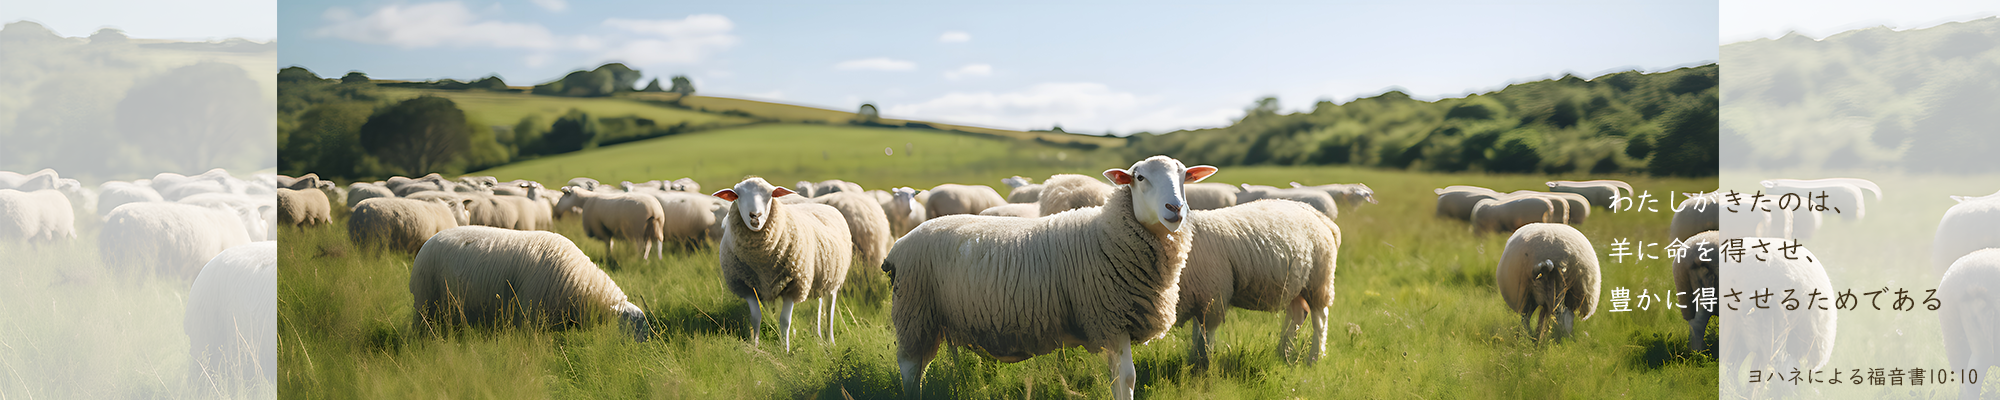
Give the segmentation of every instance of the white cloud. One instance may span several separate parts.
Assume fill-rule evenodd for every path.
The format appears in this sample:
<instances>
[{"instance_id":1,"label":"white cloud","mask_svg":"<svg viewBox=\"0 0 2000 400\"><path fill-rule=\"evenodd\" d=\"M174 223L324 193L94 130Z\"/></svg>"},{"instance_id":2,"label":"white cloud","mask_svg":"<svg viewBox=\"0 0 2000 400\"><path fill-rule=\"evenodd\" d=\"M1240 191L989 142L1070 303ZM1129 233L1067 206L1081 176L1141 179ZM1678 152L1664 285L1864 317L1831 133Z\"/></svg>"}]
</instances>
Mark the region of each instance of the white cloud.
<instances>
[{"instance_id":1,"label":"white cloud","mask_svg":"<svg viewBox=\"0 0 2000 400\"><path fill-rule=\"evenodd\" d=\"M968 64L957 69L945 72L944 77L950 80L957 80L962 78L975 77L983 77L991 75L993 70L991 66L987 64Z\"/></svg>"},{"instance_id":2,"label":"white cloud","mask_svg":"<svg viewBox=\"0 0 2000 400\"><path fill-rule=\"evenodd\" d=\"M781 100L785 99L783 90L773 90L768 92L750 93L746 93L745 96L750 98L771 100Z\"/></svg>"},{"instance_id":3,"label":"white cloud","mask_svg":"<svg viewBox=\"0 0 2000 400\"><path fill-rule=\"evenodd\" d=\"M611 46L601 57L611 60L619 60L638 65L679 64L691 64L706 60L710 55L738 44L738 38L731 34L733 23L727 17L711 14L696 14L681 19L645 20L614 18L603 21L605 26L630 33L648 36L629 40Z\"/></svg>"},{"instance_id":4,"label":"white cloud","mask_svg":"<svg viewBox=\"0 0 2000 400\"><path fill-rule=\"evenodd\" d=\"M961 31L946 31L938 39L939 42L944 43L960 43L967 42L972 39L969 33Z\"/></svg>"},{"instance_id":5,"label":"white cloud","mask_svg":"<svg viewBox=\"0 0 2000 400\"><path fill-rule=\"evenodd\" d=\"M909 61L899 60L881 57L860 59L845 61L835 64L834 68L840 70L859 70L882 71L907 71L915 69L915 64Z\"/></svg>"},{"instance_id":6,"label":"white cloud","mask_svg":"<svg viewBox=\"0 0 2000 400\"><path fill-rule=\"evenodd\" d=\"M1008 92L953 92L921 103L893 105L883 108L883 114L903 118L963 123L1019 129L1045 129L1059 124L1071 131L1111 131L1125 133L1145 130L1158 132L1190 127L1226 125L1232 118L1230 114L1237 111L1229 109L1200 111L1177 107L1160 107L1160 99L1114 90L1107 85L1096 83L1042 83L1020 90Z\"/></svg>"},{"instance_id":7,"label":"white cloud","mask_svg":"<svg viewBox=\"0 0 2000 400\"><path fill-rule=\"evenodd\" d=\"M568 6L565 0L530 0L531 3L549 11L557 12L565 11Z\"/></svg>"},{"instance_id":8,"label":"white cloud","mask_svg":"<svg viewBox=\"0 0 2000 400\"><path fill-rule=\"evenodd\" d=\"M331 23L316 31L317 35L344 39L365 43L392 45L408 49L439 47L477 47L545 49L556 47L564 42L539 24L483 20L474 14L459 1L405 5L387 5L359 19L345 9L331 8L322 16Z\"/></svg>"}]
</instances>

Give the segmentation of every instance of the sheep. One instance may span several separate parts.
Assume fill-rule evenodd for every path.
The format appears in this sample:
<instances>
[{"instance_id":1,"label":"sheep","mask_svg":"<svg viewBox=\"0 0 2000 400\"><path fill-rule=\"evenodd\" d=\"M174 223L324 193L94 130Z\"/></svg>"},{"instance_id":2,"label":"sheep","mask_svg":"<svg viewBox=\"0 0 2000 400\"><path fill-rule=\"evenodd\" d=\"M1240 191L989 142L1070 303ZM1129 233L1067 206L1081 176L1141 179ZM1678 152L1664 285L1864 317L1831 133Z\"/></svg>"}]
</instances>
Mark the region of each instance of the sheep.
<instances>
[{"instance_id":1,"label":"sheep","mask_svg":"<svg viewBox=\"0 0 2000 400\"><path fill-rule=\"evenodd\" d=\"M1213 210L1238 205L1237 196L1242 190L1234 185L1211 183L1186 184L1184 190L1190 210Z\"/></svg>"},{"instance_id":2,"label":"sheep","mask_svg":"<svg viewBox=\"0 0 2000 400\"><path fill-rule=\"evenodd\" d=\"M893 241L887 217L878 204L869 197L859 192L846 191L827 194L812 199L813 202L833 207L841 214L850 234L854 249L853 254L861 259L868 270L878 270L889 251Z\"/></svg>"},{"instance_id":3,"label":"sheep","mask_svg":"<svg viewBox=\"0 0 2000 400\"><path fill-rule=\"evenodd\" d=\"M794 193L807 198L813 197L817 188L816 184L810 181L799 181L792 188Z\"/></svg>"},{"instance_id":4,"label":"sheep","mask_svg":"<svg viewBox=\"0 0 2000 400\"><path fill-rule=\"evenodd\" d=\"M1866 190L1872 193L1878 202L1881 198L1881 188L1871 181L1857 178L1830 178L1809 180L1785 179L1774 179L1759 181L1767 190L1765 194L1776 202L1778 198L1789 194L1798 196L1798 200L1817 205L1822 201L1829 211L1838 210L1834 213L1850 220L1855 220L1865 217L1865 205L1861 191ZM1817 198L1821 195L1828 196L1823 199Z\"/></svg>"},{"instance_id":5,"label":"sheep","mask_svg":"<svg viewBox=\"0 0 2000 400\"><path fill-rule=\"evenodd\" d=\"M162 202L145 202L120 205L107 216L99 237L99 254L103 264L131 276L158 276L185 282L195 279L206 262L225 250L251 242L252 236L244 228L238 216L222 210L189 204Z\"/></svg>"},{"instance_id":6,"label":"sheep","mask_svg":"<svg viewBox=\"0 0 2000 400\"><path fill-rule=\"evenodd\" d=\"M706 194L702 192L700 184L690 178L684 178L675 179L669 187L669 190L698 194Z\"/></svg>"},{"instance_id":7,"label":"sheep","mask_svg":"<svg viewBox=\"0 0 2000 400\"><path fill-rule=\"evenodd\" d=\"M750 310L750 336L754 347L760 343L761 302L776 300L782 303L778 317L780 338L787 352L791 350L791 315L794 304L809 299L820 299L815 312L814 334L819 336L823 325L828 343L833 344L832 326L839 288L844 284L854 248L852 236L840 211L832 206L810 203L788 204L773 199L793 193L788 189L771 185L761 178L751 177L730 188L717 191L713 196L732 202L726 218L724 237L718 252L720 269L724 286L747 303Z\"/></svg>"},{"instance_id":8,"label":"sheep","mask_svg":"<svg viewBox=\"0 0 2000 400\"><path fill-rule=\"evenodd\" d=\"M602 193L565 187L558 209L574 208L579 210L588 237L606 241L605 258L609 259L617 239L633 240L641 246L642 259L650 259L651 247L662 240L664 216L658 201L644 195L617 193Z\"/></svg>"},{"instance_id":9,"label":"sheep","mask_svg":"<svg viewBox=\"0 0 2000 400\"><path fill-rule=\"evenodd\" d=\"M674 191L657 191L643 194L657 201L662 211L662 235L660 245L654 248L664 258L665 244L671 242L679 245L683 248L692 248L706 239L719 239L718 230L718 220L714 211L720 205L710 196Z\"/></svg>"},{"instance_id":10,"label":"sheep","mask_svg":"<svg viewBox=\"0 0 2000 400\"><path fill-rule=\"evenodd\" d=\"M179 203L198 205L216 209L236 215L248 235L254 240L275 240L276 225L278 220L275 198L268 196L256 196L218 192L191 195L178 200Z\"/></svg>"},{"instance_id":11,"label":"sheep","mask_svg":"<svg viewBox=\"0 0 2000 400\"><path fill-rule=\"evenodd\" d=\"M1956 201L1961 203L1978 200L1989 200L2000 199L2000 191L1996 191L1995 193L1983 196L1948 196Z\"/></svg>"},{"instance_id":12,"label":"sheep","mask_svg":"<svg viewBox=\"0 0 2000 400\"><path fill-rule=\"evenodd\" d=\"M928 214L924 205L916 200L917 191L908 187L892 188L892 200L884 205L886 214L890 222L893 236L897 238L902 237L928 219Z\"/></svg>"},{"instance_id":13,"label":"sheep","mask_svg":"<svg viewBox=\"0 0 2000 400\"><path fill-rule=\"evenodd\" d=\"M563 186L568 187L580 187L584 190L591 191L597 190L602 184L598 181L594 179L586 177L576 177L566 182Z\"/></svg>"},{"instance_id":14,"label":"sheep","mask_svg":"<svg viewBox=\"0 0 2000 400\"><path fill-rule=\"evenodd\" d=\"M2000 365L2000 351L1996 351L1993 340L2000 329L2000 311L1995 308L2000 301L2000 295L1993 288L1996 283L2000 283L2000 248L1989 248L1970 253L1954 261L1937 289L1936 297L1947 305L1937 310L1944 337L1945 352L1953 371L1987 371L1988 367ZM1960 384L1961 399L1979 398L1980 386Z\"/></svg>"},{"instance_id":15,"label":"sheep","mask_svg":"<svg viewBox=\"0 0 2000 400\"><path fill-rule=\"evenodd\" d=\"M1336 202L1332 196L1323 191L1312 189L1282 189L1274 187L1243 184L1244 191L1237 195L1238 204L1246 203L1261 199L1283 199L1297 201L1311 206L1322 213L1331 220L1337 220L1339 210Z\"/></svg>"},{"instance_id":16,"label":"sheep","mask_svg":"<svg viewBox=\"0 0 2000 400\"><path fill-rule=\"evenodd\" d=\"M363 200L353 210L347 224L350 239L360 245L385 246L400 252L414 253L420 250L425 240L438 232L455 227L469 225L470 216L466 209L470 204L470 198L455 201L441 200L420 200L407 198L387 197Z\"/></svg>"},{"instance_id":17,"label":"sheep","mask_svg":"<svg viewBox=\"0 0 2000 400\"><path fill-rule=\"evenodd\" d=\"M1040 211L1041 205L1036 203L1010 203L1008 204L989 208L982 211L976 215L987 216L1015 217L1022 218L1036 218L1042 215Z\"/></svg>"},{"instance_id":18,"label":"sheep","mask_svg":"<svg viewBox=\"0 0 2000 400\"><path fill-rule=\"evenodd\" d=\"M1516 231L1519 227L1534 223L1565 223L1567 217L1556 201L1551 201L1548 197L1529 195L1503 195L1497 198L1480 200L1474 207L1470 218L1476 232L1499 232Z\"/></svg>"},{"instance_id":19,"label":"sheep","mask_svg":"<svg viewBox=\"0 0 2000 400\"><path fill-rule=\"evenodd\" d=\"M1524 190L1517 190L1507 195L1532 195L1548 198L1551 202L1564 216L1564 222L1570 225L1580 225L1589 217L1590 208L1586 198L1574 193L1552 192L1544 192Z\"/></svg>"},{"instance_id":20,"label":"sheep","mask_svg":"<svg viewBox=\"0 0 2000 400\"><path fill-rule=\"evenodd\" d=\"M55 190L44 189L25 192L12 189L0 189L0 242L24 242L36 245L47 243L67 242L76 239L75 212L67 198Z\"/></svg>"},{"instance_id":21,"label":"sheep","mask_svg":"<svg viewBox=\"0 0 2000 400\"><path fill-rule=\"evenodd\" d=\"M1303 185L1298 182L1289 182L1293 188L1312 189L1324 191L1334 198L1338 204L1353 208L1359 207L1363 202L1371 204L1380 204L1373 196L1374 191L1365 184L1358 183L1354 184L1332 184L1309 186Z\"/></svg>"},{"instance_id":22,"label":"sheep","mask_svg":"<svg viewBox=\"0 0 2000 400\"><path fill-rule=\"evenodd\" d=\"M1837 310L1829 304L1824 308L1799 304L1796 309L1785 309L1774 299L1771 308L1752 307L1746 304L1733 308L1718 306L1725 325L1720 342L1724 376L1739 376L1744 354L1751 356L1749 363L1759 368L1819 370L1830 360L1837 330ZM1767 246L1774 250L1760 261L1754 253L1736 258L1725 257L1722 262L1731 269L1725 274L1720 274L1719 288L1742 288L1746 297L1767 293L1777 293L1772 297L1784 296L1787 291L1800 294L1816 292L1830 294L1835 292L1820 258L1795 242L1780 238L1754 238L1742 238L1746 247ZM1793 248L1793 256L1782 256L1774 249Z\"/></svg>"},{"instance_id":23,"label":"sheep","mask_svg":"<svg viewBox=\"0 0 2000 400\"><path fill-rule=\"evenodd\" d=\"M1114 188L1095 178L1074 174L1057 174L1044 181L1042 192L1039 196L1039 215L1051 215L1061 212L1080 208L1102 206Z\"/></svg>"},{"instance_id":24,"label":"sheep","mask_svg":"<svg viewBox=\"0 0 2000 400\"><path fill-rule=\"evenodd\" d=\"M350 210L358 206L361 202L371 198L388 197L398 197L387 187L371 183L360 182L356 182L349 185L345 203Z\"/></svg>"},{"instance_id":25,"label":"sheep","mask_svg":"<svg viewBox=\"0 0 2000 400\"><path fill-rule=\"evenodd\" d=\"M514 196L497 196L502 201L511 202L519 211L516 230L548 230L552 228L552 204L542 198L544 192L539 183L531 182L515 183L513 187L520 189L522 195Z\"/></svg>"},{"instance_id":26,"label":"sheep","mask_svg":"<svg viewBox=\"0 0 2000 400\"><path fill-rule=\"evenodd\" d=\"M129 182L115 181L108 181L99 185L99 192L97 208L100 217L106 215L119 206L130 203L145 202L160 202L165 200L159 193L148 186L140 185Z\"/></svg>"},{"instance_id":27,"label":"sheep","mask_svg":"<svg viewBox=\"0 0 2000 400\"><path fill-rule=\"evenodd\" d=\"M859 193L865 190L857 184L836 179L822 181L814 185L811 197L817 198L829 195L835 193L848 192Z\"/></svg>"},{"instance_id":28,"label":"sheep","mask_svg":"<svg viewBox=\"0 0 2000 400\"><path fill-rule=\"evenodd\" d=\"M475 326L493 326L503 324L540 329L562 329L587 327L616 317L621 331L643 344L652 333L643 311L631 302L620 287L567 238L552 232L510 230L483 226L465 226L443 230L425 242L417 254L410 272L409 290L413 298L412 328L435 333L435 328L460 322Z\"/></svg>"},{"instance_id":29,"label":"sheep","mask_svg":"<svg viewBox=\"0 0 2000 400\"><path fill-rule=\"evenodd\" d=\"M1003 179L1002 182L1010 187L1010 191L1005 198L1010 203L1035 203L1039 201L1044 186L1040 184L1036 184L1032 183L1032 179L1020 176L1015 176Z\"/></svg>"},{"instance_id":30,"label":"sheep","mask_svg":"<svg viewBox=\"0 0 2000 400\"><path fill-rule=\"evenodd\" d=\"M1198 182L1218 170L1210 166L1185 167L1178 160L1159 155L1135 163L1130 169L1110 169L1103 174L1118 186L1105 206L1080 209L1034 219L951 216L928 221L898 241L882 268L893 275L892 318L897 336L897 357L905 396L920 393L923 373L943 340L982 349L1002 362L1018 362L1065 347L1078 346L1105 355L1112 372L1113 397L1130 399L1137 378L1131 351L1132 344L1162 337L1175 321L1181 272L1193 242L1189 225L1200 222L1184 216L1183 182Z\"/></svg>"},{"instance_id":31,"label":"sheep","mask_svg":"<svg viewBox=\"0 0 2000 400\"><path fill-rule=\"evenodd\" d=\"M454 193L460 185L453 181L442 178L439 174L433 173L419 178L409 179L400 179L392 178L388 183L387 187L399 197L408 197L416 193L431 191Z\"/></svg>"},{"instance_id":32,"label":"sheep","mask_svg":"<svg viewBox=\"0 0 2000 400\"><path fill-rule=\"evenodd\" d=\"M457 183L462 187L466 187L481 188L489 190L500 185L497 178L492 176L479 176L465 175L458 178Z\"/></svg>"},{"instance_id":33,"label":"sheep","mask_svg":"<svg viewBox=\"0 0 2000 400\"><path fill-rule=\"evenodd\" d=\"M1620 195L1621 188L1626 198L1634 195L1634 191L1630 184L1622 181L1614 180L1593 180L1591 181L1549 181L1545 183L1551 192L1575 193L1584 196L1592 207L1604 207L1608 208L1613 206L1612 200Z\"/></svg>"},{"instance_id":34,"label":"sheep","mask_svg":"<svg viewBox=\"0 0 2000 400\"><path fill-rule=\"evenodd\" d=\"M319 181L315 188L325 194L329 201L329 208L331 204L347 204L347 192L339 188L338 185L330 181Z\"/></svg>"},{"instance_id":35,"label":"sheep","mask_svg":"<svg viewBox=\"0 0 2000 400\"><path fill-rule=\"evenodd\" d=\"M1190 211L1190 218L1200 220L1193 232L1193 243L1179 281L1180 287L1176 325L1195 320L1189 359L1205 369L1218 331L1230 307L1259 311L1286 312L1289 318L1283 329L1277 354L1290 358L1292 340L1308 315L1312 316L1314 332L1304 358L1309 365L1323 354L1326 335L1328 308L1335 295L1334 278L1341 232L1338 226L1305 204L1281 200L1264 200L1211 211Z\"/></svg>"},{"instance_id":36,"label":"sheep","mask_svg":"<svg viewBox=\"0 0 2000 400\"><path fill-rule=\"evenodd\" d=\"M1493 190L1481 187L1461 186L1446 187L1433 191L1439 196L1436 205L1436 216L1469 221L1474 206L1481 200L1499 198L1501 194Z\"/></svg>"},{"instance_id":37,"label":"sheep","mask_svg":"<svg viewBox=\"0 0 2000 400\"><path fill-rule=\"evenodd\" d=\"M1933 242L1932 260L1934 273L1941 278L1946 274L1951 264L1964 255L1980 249L2000 247L2000 216L2000 200L1981 200L1974 198L1961 198L1961 202L1950 207L1938 223Z\"/></svg>"},{"instance_id":38,"label":"sheep","mask_svg":"<svg viewBox=\"0 0 2000 400\"><path fill-rule=\"evenodd\" d=\"M1571 332L1574 319L1588 320L1593 314L1597 305L1600 282L1600 273L1595 251L1586 237L1572 226L1554 223L1530 223L1515 231L1507 242L1496 269L1496 284L1503 298L1512 311L1521 314L1524 327L1539 341L1549 329L1552 318L1555 323L1555 339L1560 340ZM1541 313L1538 318L1532 318L1538 309Z\"/></svg>"},{"instance_id":39,"label":"sheep","mask_svg":"<svg viewBox=\"0 0 2000 400\"><path fill-rule=\"evenodd\" d=\"M55 170L45 168L29 174L22 174L6 171L0 171L0 189L10 189L22 192L32 192L41 190L56 189L60 178L59 174Z\"/></svg>"},{"instance_id":40,"label":"sheep","mask_svg":"<svg viewBox=\"0 0 2000 400\"><path fill-rule=\"evenodd\" d=\"M929 213L927 219L934 219L948 215L967 214L975 214L986 209L1009 203L990 186L977 185L941 184L926 192L927 199L921 199Z\"/></svg>"},{"instance_id":41,"label":"sheep","mask_svg":"<svg viewBox=\"0 0 2000 400\"><path fill-rule=\"evenodd\" d=\"M862 193L875 201L879 204L884 204L889 202L894 196L883 190L868 190ZM883 211L887 212L886 207Z\"/></svg>"},{"instance_id":42,"label":"sheep","mask_svg":"<svg viewBox=\"0 0 2000 400\"><path fill-rule=\"evenodd\" d=\"M315 226L331 222L331 207L328 199L324 193L316 189L296 190L285 188L277 188L276 193L276 198L278 217L278 223L289 226Z\"/></svg>"},{"instance_id":43,"label":"sheep","mask_svg":"<svg viewBox=\"0 0 2000 400\"><path fill-rule=\"evenodd\" d=\"M77 179L58 179L55 190L67 198L72 208L72 215L97 215L96 207L98 195L95 191L82 185Z\"/></svg>"},{"instance_id":44,"label":"sheep","mask_svg":"<svg viewBox=\"0 0 2000 400\"><path fill-rule=\"evenodd\" d=\"M315 173L309 173L302 176L295 178L284 176L274 176L275 188L284 188L296 190L301 190L317 188L321 180Z\"/></svg>"},{"instance_id":45,"label":"sheep","mask_svg":"<svg viewBox=\"0 0 2000 400\"><path fill-rule=\"evenodd\" d=\"M260 241L229 248L217 254L200 268L187 294L183 330L188 339L190 380L204 383L216 378L228 381L274 383L278 367L276 355L276 303L277 247L275 241Z\"/></svg>"},{"instance_id":46,"label":"sheep","mask_svg":"<svg viewBox=\"0 0 2000 400\"><path fill-rule=\"evenodd\" d=\"M529 196L531 192L535 191L531 188L537 188L541 187L538 182L523 180L515 180L513 181L500 183L491 188L491 192L496 195L517 196Z\"/></svg>"},{"instance_id":47,"label":"sheep","mask_svg":"<svg viewBox=\"0 0 2000 400\"><path fill-rule=\"evenodd\" d=\"M1721 206L1714 195L1704 195L1687 198L1679 204L1680 211L1675 212L1670 224L1669 233L1670 239L1686 240L1701 232L1721 230L1721 224L1719 217Z\"/></svg>"},{"instance_id":48,"label":"sheep","mask_svg":"<svg viewBox=\"0 0 2000 400\"><path fill-rule=\"evenodd\" d=\"M1721 297L1719 284L1721 253L1718 246L1722 245L1720 231L1709 230L1683 238L1685 256L1671 260L1676 293L1675 303L1682 305L1680 312L1683 319L1688 322L1690 329L1689 349L1695 352L1705 351L1704 334L1710 318L1716 315L1715 304L1703 305L1695 303L1701 291L1705 290L1711 293L1711 298Z\"/></svg>"}]
</instances>

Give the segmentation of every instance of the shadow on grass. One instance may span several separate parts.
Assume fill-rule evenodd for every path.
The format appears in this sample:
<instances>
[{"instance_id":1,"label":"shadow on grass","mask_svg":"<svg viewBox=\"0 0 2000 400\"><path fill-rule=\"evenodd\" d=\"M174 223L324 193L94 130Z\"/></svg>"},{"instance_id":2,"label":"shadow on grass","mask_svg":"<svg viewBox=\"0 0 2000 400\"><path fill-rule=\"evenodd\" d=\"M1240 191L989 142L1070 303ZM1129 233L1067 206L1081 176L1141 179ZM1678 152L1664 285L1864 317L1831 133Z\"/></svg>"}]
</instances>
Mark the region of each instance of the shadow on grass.
<instances>
[{"instance_id":1,"label":"shadow on grass","mask_svg":"<svg viewBox=\"0 0 2000 400\"><path fill-rule=\"evenodd\" d=\"M1638 367L1648 370L1659 370L1669 365L1680 364L1699 367L1716 365L1716 357L1714 351L1719 345L1719 318L1713 318L1707 328L1704 337L1705 347L1710 350L1695 353L1689 346L1689 337L1686 333L1633 332L1630 337L1631 347L1638 347L1628 354L1629 361Z\"/></svg>"}]
</instances>

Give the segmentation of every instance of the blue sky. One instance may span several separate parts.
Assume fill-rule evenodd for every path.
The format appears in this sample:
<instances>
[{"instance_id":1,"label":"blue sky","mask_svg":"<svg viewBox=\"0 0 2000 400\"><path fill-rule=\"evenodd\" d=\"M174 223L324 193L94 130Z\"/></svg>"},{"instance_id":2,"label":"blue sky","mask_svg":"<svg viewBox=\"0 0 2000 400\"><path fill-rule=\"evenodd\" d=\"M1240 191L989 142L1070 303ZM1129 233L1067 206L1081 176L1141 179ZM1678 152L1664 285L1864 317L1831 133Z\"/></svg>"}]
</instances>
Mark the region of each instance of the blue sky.
<instances>
[{"instance_id":1,"label":"blue sky","mask_svg":"<svg viewBox=\"0 0 2000 400\"><path fill-rule=\"evenodd\" d=\"M1851 30L1883 26L1898 30L1927 28L1949 22L1960 22L2000 15L2000 2L1986 0L1970 1L1905 0L1901 1L1851 0L1729 0L1720 2L1720 43L1724 44L1759 39L1778 38L1792 31L1816 39Z\"/></svg>"},{"instance_id":2,"label":"blue sky","mask_svg":"<svg viewBox=\"0 0 2000 400\"><path fill-rule=\"evenodd\" d=\"M102 28L117 28L135 38L209 41L236 37L266 42L278 36L274 15L278 6L274 0L80 0L76 1L22 0L0 0L0 23L28 20L38 22L61 36L72 37L87 36Z\"/></svg>"},{"instance_id":3,"label":"blue sky","mask_svg":"<svg viewBox=\"0 0 2000 400\"><path fill-rule=\"evenodd\" d=\"M512 0L390 1L287 1L278 4L279 66L302 65L328 77L359 69L378 79L469 79L497 73L516 85L540 83L607 61L624 61L652 77L688 74L703 94L762 99L846 109L871 101L887 116L1012 128L1046 128L1057 123L1072 131L1127 133L1225 125L1261 95L1276 95L1287 109L1308 109L1316 99L1349 100L1399 86L1419 98L1455 97L1572 72L1586 77L1630 69L1656 71L1717 60L1717 4L1706 2L1530 2L1497 6L1479 1L1306 3L1262 2L1207 4L1168 2L1013 2L1003 6L957 4L816 2L738 4L734 2Z\"/></svg>"}]
</instances>

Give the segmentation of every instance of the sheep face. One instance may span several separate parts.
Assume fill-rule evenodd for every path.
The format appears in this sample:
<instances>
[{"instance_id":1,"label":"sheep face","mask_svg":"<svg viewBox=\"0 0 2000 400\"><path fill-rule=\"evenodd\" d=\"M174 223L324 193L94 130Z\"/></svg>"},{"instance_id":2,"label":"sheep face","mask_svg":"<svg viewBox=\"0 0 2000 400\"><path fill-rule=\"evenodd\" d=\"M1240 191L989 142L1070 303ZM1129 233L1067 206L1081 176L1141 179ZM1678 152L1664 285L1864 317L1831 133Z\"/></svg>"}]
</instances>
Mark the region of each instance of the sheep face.
<instances>
[{"instance_id":1,"label":"sheep face","mask_svg":"<svg viewBox=\"0 0 2000 400\"><path fill-rule=\"evenodd\" d=\"M620 329L631 334L636 342L643 343L647 341L651 333L649 323L641 309L629 302L625 302L613 307L618 316Z\"/></svg>"},{"instance_id":2,"label":"sheep face","mask_svg":"<svg viewBox=\"0 0 2000 400\"><path fill-rule=\"evenodd\" d=\"M1104 171L1104 176L1115 184L1131 186L1134 213L1140 222L1149 225L1159 225L1170 231L1177 231L1183 219L1183 210L1186 204L1183 189L1184 184L1198 182L1213 174L1218 168L1205 165L1186 167L1179 160L1164 156L1155 156L1136 163L1129 169L1112 169Z\"/></svg>"},{"instance_id":3,"label":"sheep face","mask_svg":"<svg viewBox=\"0 0 2000 400\"><path fill-rule=\"evenodd\" d=\"M1019 176L1014 176L1012 177L1003 179L1002 182L1012 188L1018 188L1030 184L1031 181L1027 178Z\"/></svg>"},{"instance_id":4,"label":"sheep face","mask_svg":"<svg viewBox=\"0 0 2000 400\"><path fill-rule=\"evenodd\" d=\"M728 201L735 202L739 215L747 227L753 231L761 231L768 218L772 202L775 198L795 193L787 188L774 186L762 179L752 177L741 182L733 188L720 190L713 195Z\"/></svg>"}]
</instances>

